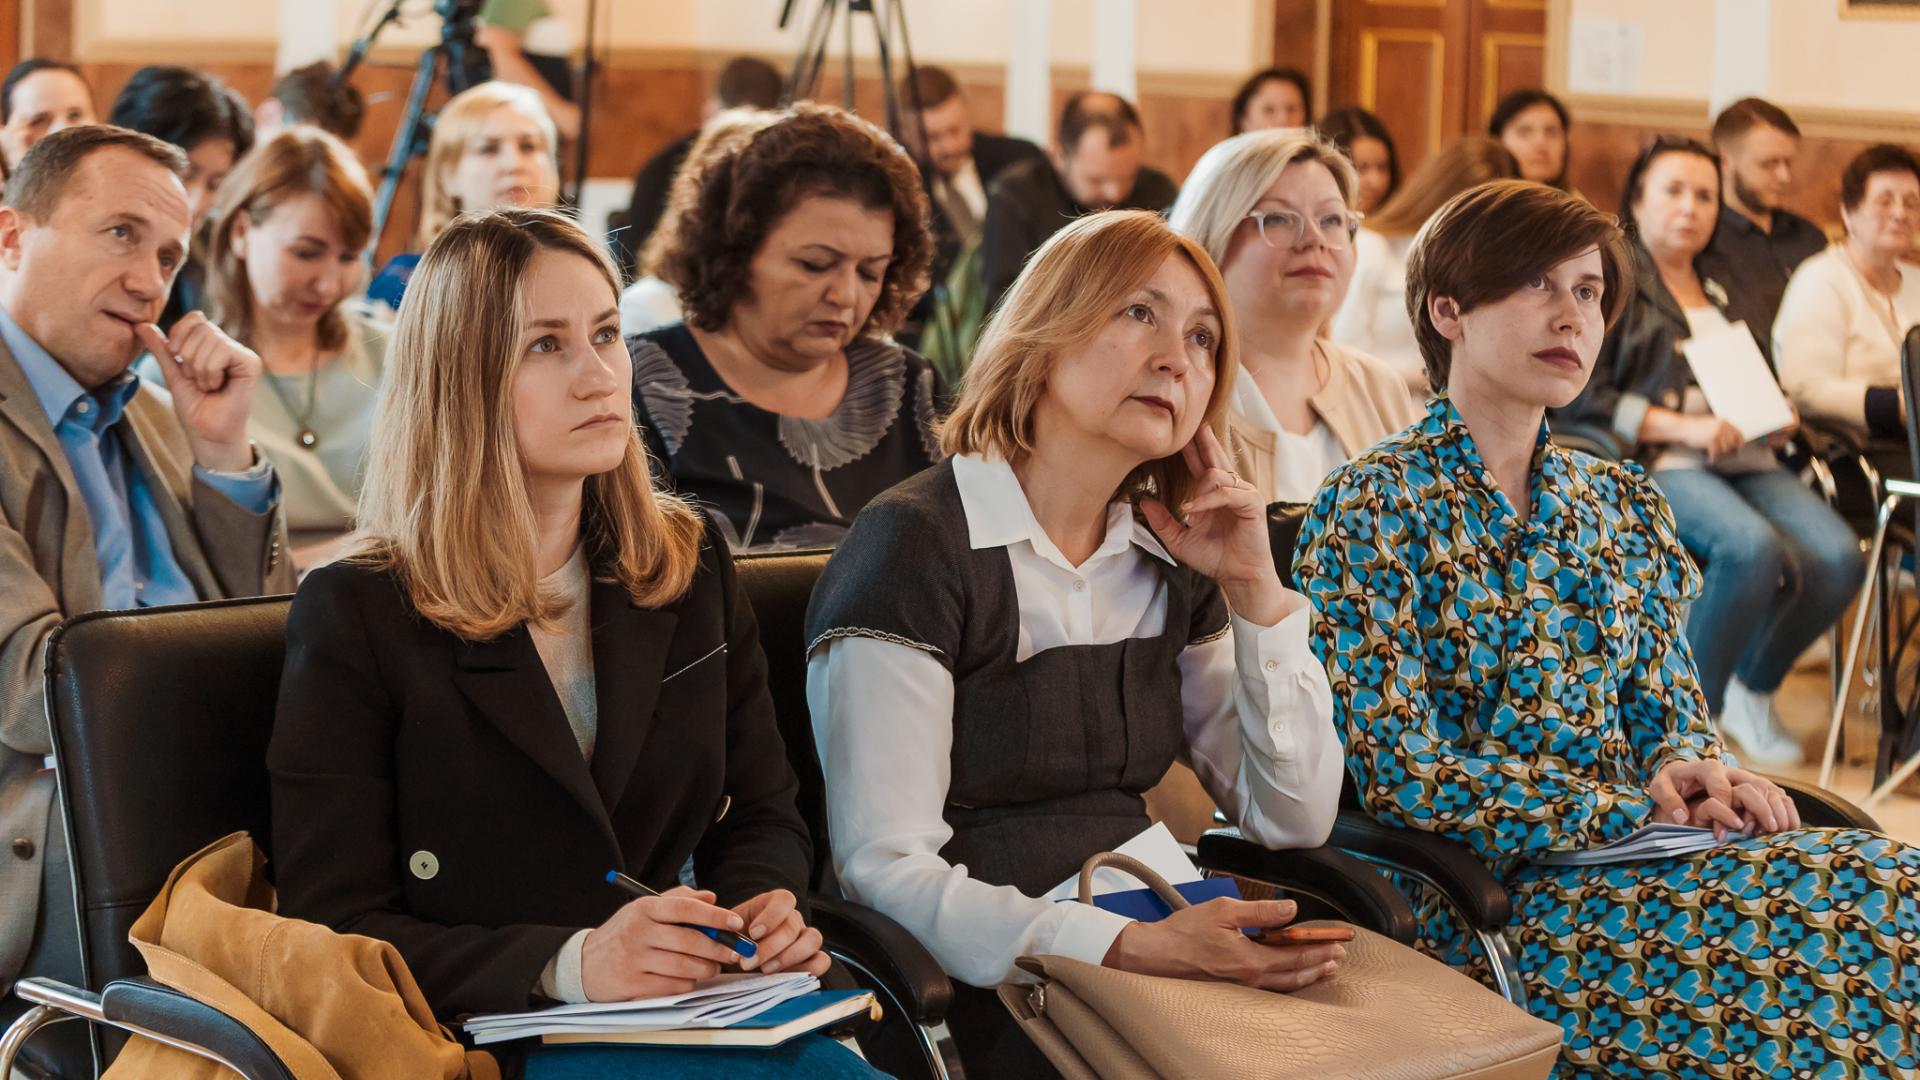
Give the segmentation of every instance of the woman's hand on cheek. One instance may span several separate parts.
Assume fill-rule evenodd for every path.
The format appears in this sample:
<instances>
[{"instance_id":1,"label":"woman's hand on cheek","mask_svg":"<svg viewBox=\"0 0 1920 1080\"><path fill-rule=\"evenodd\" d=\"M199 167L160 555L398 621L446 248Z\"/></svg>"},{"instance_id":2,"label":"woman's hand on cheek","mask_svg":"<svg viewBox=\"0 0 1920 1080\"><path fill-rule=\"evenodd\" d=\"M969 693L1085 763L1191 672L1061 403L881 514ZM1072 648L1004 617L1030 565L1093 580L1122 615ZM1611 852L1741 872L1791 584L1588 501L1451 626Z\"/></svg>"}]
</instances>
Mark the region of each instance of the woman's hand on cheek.
<instances>
[{"instance_id":1,"label":"woman's hand on cheek","mask_svg":"<svg viewBox=\"0 0 1920 1080\"><path fill-rule=\"evenodd\" d=\"M1180 508L1184 521L1155 499L1143 500L1141 512L1174 559L1220 582L1232 610L1255 625L1272 626L1296 610L1302 599L1282 586L1274 566L1264 498L1247 482L1235 474L1212 427L1202 425L1194 440L1181 450L1195 486Z\"/></svg>"}]
</instances>

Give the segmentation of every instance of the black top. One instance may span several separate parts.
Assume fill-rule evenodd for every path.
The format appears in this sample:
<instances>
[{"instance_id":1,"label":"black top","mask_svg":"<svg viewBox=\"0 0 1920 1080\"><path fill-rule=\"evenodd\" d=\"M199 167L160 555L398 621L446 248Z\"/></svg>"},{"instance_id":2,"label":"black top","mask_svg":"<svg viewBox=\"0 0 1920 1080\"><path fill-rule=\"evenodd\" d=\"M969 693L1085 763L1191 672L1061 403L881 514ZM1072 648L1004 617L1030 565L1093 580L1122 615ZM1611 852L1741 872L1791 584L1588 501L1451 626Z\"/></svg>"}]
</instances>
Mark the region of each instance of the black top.
<instances>
[{"instance_id":1,"label":"black top","mask_svg":"<svg viewBox=\"0 0 1920 1080\"><path fill-rule=\"evenodd\" d=\"M1824 233L1813 222L1785 210L1774 211L1771 233L1733 208L1722 205L1714 236L1698 261L1702 273L1718 280L1727 291L1726 318L1744 321L1771 364L1771 329L1789 278L1799 263L1828 246Z\"/></svg>"},{"instance_id":2,"label":"black top","mask_svg":"<svg viewBox=\"0 0 1920 1080\"><path fill-rule=\"evenodd\" d=\"M591 764L582 753L528 630L523 625L491 641L468 642L419 618L391 573L337 562L308 574L293 602L277 716L269 752L278 889L282 913L395 944L438 1018L529 1007L543 968L572 933L604 923L627 898L603 879L617 868L658 889L671 888L690 857L698 882L730 907L776 887L806 897L811 846L794 802L797 784L774 720L754 616L717 534L709 528L690 592L666 609L640 608L616 585L595 581L589 593L599 730Z\"/></svg>"},{"instance_id":3,"label":"black top","mask_svg":"<svg viewBox=\"0 0 1920 1080\"><path fill-rule=\"evenodd\" d=\"M714 370L687 326L677 323L627 339L633 361L635 413L651 452L675 489L698 500L716 520L734 551L823 547L837 543L860 510L877 494L941 459L931 425L943 407L945 391L928 361L892 342L861 340L847 346L848 385L841 403L829 417L815 420L775 414L744 401Z\"/></svg>"},{"instance_id":4,"label":"black top","mask_svg":"<svg viewBox=\"0 0 1920 1080\"><path fill-rule=\"evenodd\" d=\"M1013 166L1029 161L1045 162L1045 153L1038 146L1024 139L976 131L973 138L972 160L983 187L990 192L995 182ZM936 245L930 280L936 283L944 281L961 252L961 240L933 186L934 174L930 165L921 163L923 184L931 209L930 226Z\"/></svg>"},{"instance_id":5,"label":"black top","mask_svg":"<svg viewBox=\"0 0 1920 1080\"><path fill-rule=\"evenodd\" d=\"M658 226L665 211L672 183L689 154L698 132L692 132L670 143L645 162L636 175L625 229L615 236L617 258L624 272L631 274L636 256Z\"/></svg>"},{"instance_id":6,"label":"black top","mask_svg":"<svg viewBox=\"0 0 1920 1080\"><path fill-rule=\"evenodd\" d=\"M988 207L982 234L982 271L989 311L1014 281L1030 255L1063 225L1093 209L1074 201L1049 160L1043 157L1024 161L1008 168L989 190ZM1178 188L1171 178L1155 169L1142 166L1131 191L1120 207L1165 212L1177 198Z\"/></svg>"}]
</instances>

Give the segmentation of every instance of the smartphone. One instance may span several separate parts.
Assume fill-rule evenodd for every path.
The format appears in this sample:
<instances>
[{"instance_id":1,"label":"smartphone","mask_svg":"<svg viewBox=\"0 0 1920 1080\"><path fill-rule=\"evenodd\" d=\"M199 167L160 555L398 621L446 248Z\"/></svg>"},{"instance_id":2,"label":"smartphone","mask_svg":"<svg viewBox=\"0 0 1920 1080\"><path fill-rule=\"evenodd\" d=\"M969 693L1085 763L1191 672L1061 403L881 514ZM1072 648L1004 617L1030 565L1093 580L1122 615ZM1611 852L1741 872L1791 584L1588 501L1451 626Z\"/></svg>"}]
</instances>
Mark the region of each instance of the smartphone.
<instances>
[{"instance_id":1,"label":"smartphone","mask_svg":"<svg viewBox=\"0 0 1920 1080\"><path fill-rule=\"evenodd\" d=\"M1275 945L1295 945L1350 942L1356 937L1353 928L1341 926L1290 926L1272 930L1263 931L1254 939L1262 944Z\"/></svg>"}]
</instances>

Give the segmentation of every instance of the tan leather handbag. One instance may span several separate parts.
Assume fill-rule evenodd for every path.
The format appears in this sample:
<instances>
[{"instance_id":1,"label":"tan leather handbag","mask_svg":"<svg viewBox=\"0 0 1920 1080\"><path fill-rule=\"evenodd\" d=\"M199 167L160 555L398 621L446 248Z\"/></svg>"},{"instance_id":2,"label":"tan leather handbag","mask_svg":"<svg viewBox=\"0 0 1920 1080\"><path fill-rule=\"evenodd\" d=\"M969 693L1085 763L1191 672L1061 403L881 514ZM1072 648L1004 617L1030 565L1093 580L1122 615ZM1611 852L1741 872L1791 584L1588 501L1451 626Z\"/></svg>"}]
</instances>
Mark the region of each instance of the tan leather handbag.
<instances>
[{"instance_id":1,"label":"tan leather handbag","mask_svg":"<svg viewBox=\"0 0 1920 1080\"><path fill-rule=\"evenodd\" d=\"M1539 1080L1548 1076L1558 1059L1562 1031L1555 1025L1531 1016L1472 979L1385 937L1358 927L1336 974L1300 991L1277 993L1231 984L1135 974L1056 956L1021 957L1018 966L1040 977L1039 984L1002 984L997 993L1031 1039L1067 1080L1160 1080L1179 1077L1304 1078ZM1102 866L1114 866L1141 880L1176 911L1189 905L1163 878L1135 860L1108 852L1089 859L1080 875L1079 902L1090 904L1093 873Z\"/></svg>"}]
</instances>

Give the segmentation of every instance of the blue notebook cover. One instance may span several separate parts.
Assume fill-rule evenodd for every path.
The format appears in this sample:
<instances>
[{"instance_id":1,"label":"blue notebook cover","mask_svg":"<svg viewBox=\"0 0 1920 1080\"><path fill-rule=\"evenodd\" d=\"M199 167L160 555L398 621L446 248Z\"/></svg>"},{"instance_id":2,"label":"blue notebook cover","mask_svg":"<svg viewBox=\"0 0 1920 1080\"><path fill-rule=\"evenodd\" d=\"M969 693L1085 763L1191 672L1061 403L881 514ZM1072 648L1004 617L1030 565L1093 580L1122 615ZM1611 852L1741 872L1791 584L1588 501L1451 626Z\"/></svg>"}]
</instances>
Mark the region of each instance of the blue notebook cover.
<instances>
[{"instance_id":1,"label":"blue notebook cover","mask_svg":"<svg viewBox=\"0 0 1920 1080\"><path fill-rule=\"evenodd\" d=\"M871 992L862 990L840 991L818 990L784 1001L765 1011L720 1030L741 1030L759 1028L774 1028L824 1010L838 1002Z\"/></svg>"},{"instance_id":2,"label":"blue notebook cover","mask_svg":"<svg viewBox=\"0 0 1920 1080\"><path fill-rule=\"evenodd\" d=\"M1152 890L1143 888L1093 896L1094 906L1140 922L1156 922L1168 916L1172 911ZM1199 880L1174 886L1175 890L1192 905L1222 897L1240 899L1241 895L1233 878L1224 875Z\"/></svg>"}]
</instances>

